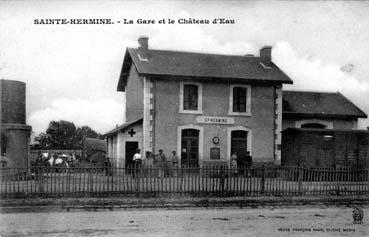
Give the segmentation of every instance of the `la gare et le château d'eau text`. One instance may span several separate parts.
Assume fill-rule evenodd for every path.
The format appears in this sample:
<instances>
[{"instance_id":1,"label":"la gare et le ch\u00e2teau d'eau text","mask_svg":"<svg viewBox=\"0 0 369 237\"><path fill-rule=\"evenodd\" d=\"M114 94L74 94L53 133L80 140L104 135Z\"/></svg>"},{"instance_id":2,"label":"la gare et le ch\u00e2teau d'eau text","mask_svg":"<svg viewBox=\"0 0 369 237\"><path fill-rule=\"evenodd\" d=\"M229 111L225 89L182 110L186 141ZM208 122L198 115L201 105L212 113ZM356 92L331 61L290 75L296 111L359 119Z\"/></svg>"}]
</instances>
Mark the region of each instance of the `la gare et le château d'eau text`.
<instances>
[{"instance_id":1,"label":"la gare et le ch\u00e2teau d'eau text","mask_svg":"<svg viewBox=\"0 0 369 237\"><path fill-rule=\"evenodd\" d=\"M99 18L74 18L66 19L68 18L54 19L43 18L41 19L34 19L34 25L51 25L82 24L97 24L101 25L118 24L124 24L128 25L137 24L235 24L235 19L217 18L210 19L180 18L175 20L173 19L146 19L138 18L137 20L127 19L116 20Z\"/></svg>"}]
</instances>

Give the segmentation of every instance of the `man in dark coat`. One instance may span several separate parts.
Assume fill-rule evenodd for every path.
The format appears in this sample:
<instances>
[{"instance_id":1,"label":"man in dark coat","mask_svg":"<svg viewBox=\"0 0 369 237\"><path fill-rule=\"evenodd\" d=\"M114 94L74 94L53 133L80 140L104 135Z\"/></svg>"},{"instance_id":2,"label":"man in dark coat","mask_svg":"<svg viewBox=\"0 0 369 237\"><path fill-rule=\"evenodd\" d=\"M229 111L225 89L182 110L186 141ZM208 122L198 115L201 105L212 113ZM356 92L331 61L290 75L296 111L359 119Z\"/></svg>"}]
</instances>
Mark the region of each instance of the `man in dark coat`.
<instances>
[{"instance_id":1,"label":"man in dark coat","mask_svg":"<svg viewBox=\"0 0 369 237\"><path fill-rule=\"evenodd\" d=\"M246 152L246 157L245 158L247 167L251 167L252 163L252 156L251 156L249 151Z\"/></svg>"},{"instance_id":2,"label":"man in dark coat","mask_svg":"<svg viewBox=\"0 0 369 237\"><path fill-rule=\"evenodd\" d=\"M104 164L105 168L105 172L106 176L112 176L112 165L110 160L109 157L106 157Z\"/></svg>"}]
</instances>

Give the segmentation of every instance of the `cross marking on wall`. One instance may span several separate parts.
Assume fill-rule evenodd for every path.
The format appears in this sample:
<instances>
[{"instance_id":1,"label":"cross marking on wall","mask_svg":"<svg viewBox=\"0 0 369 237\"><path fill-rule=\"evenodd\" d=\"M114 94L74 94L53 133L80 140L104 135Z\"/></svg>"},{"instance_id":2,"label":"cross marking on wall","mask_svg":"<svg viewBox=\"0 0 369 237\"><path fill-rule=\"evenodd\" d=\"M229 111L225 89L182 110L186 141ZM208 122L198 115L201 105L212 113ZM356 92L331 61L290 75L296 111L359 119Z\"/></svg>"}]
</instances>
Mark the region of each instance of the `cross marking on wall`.
<instances>
[{"instance_id":1,"label":"cross marking on wall","mask_svg":"<svg viewBox=\"0 0 369 237\"><path fill-rule=\"evenodd\" d=\"M128 132L128 135L129 133L132 138L133 136L136 132L132 129Z\"/></svg>"}]
</instances>

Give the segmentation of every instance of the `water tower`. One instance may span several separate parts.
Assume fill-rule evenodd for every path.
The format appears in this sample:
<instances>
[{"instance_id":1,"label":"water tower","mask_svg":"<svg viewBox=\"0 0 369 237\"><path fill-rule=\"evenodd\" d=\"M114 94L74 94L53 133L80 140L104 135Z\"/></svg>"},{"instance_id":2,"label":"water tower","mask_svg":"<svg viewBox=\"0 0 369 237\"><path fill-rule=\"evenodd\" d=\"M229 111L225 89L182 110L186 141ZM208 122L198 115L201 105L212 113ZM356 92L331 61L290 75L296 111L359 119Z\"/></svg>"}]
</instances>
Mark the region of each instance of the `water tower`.
<instances>
[{"instance_id":1,"label":"water tower","mask_svg":"<svg viewBox=\"0 0 369 237\"><path fill-rule=\"evenodd\" d=\"M30 126L26 125L26 85L24 82L0 79L0 84L0 157L0 167L12 167L29 168L29 144L31 128Z\"/></svg>"}]
</instances>

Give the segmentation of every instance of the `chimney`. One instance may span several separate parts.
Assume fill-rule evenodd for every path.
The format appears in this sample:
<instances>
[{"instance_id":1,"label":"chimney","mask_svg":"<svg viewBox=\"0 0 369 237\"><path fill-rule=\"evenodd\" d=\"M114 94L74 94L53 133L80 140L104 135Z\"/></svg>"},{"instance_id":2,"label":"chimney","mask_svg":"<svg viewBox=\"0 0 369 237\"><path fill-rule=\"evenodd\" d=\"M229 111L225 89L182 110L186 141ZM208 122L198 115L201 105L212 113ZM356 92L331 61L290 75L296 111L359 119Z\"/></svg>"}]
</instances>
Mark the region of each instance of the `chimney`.
<instances>
[{"instance_id":1,"label":"chimney","mask_svg":"<svg viewBox=\"0 0 369 237\"><path fill-rule=\"evenodd\" d=\"M147 61L148 59L148 37L144 36L141 36L138 40L139 44L138 51L138 55L141 61Z\"/></svg>"},{"instance_id":2,"label":"chimney","mask_svg":"<svg viewBox=\"0 0 369 237\"><path fill-rule=\"evenodd\" d=\"M266 68L271 68L272 64L271 57L271 53L272 47L270 46L264 46L264 47L260 49L260 61L262 65Z\"/></svg>"}]
</instances>

